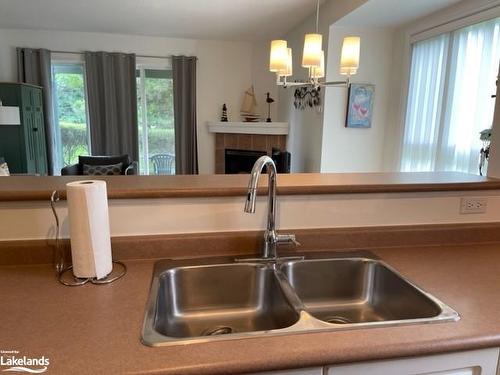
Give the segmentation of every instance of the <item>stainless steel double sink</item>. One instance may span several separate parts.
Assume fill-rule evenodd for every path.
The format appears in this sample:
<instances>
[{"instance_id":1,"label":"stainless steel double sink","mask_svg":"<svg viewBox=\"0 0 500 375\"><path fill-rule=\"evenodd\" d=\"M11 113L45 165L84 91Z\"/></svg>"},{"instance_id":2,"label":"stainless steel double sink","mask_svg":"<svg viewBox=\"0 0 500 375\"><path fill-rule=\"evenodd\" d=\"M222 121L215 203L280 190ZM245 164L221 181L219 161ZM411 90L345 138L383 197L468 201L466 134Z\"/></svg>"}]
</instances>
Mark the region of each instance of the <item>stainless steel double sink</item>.
<instances>
[{"instance_id":1,"label":"stainless steel double sink","mask_svg":"<svg viewBox=\"0 0 500 375\"><path fill-rule=\"evenodd\" d=\"M410 282L382 261L368 258L320 258L316 259L293 260L271 263L224 263L210 264L210 260L194 266L178 261L160 261L156 263L143 327L142 338L143 343L150 346L161 346L251 337L334 330L452 321L460 319L457 312Z\"/></svg>"}]
</instances>

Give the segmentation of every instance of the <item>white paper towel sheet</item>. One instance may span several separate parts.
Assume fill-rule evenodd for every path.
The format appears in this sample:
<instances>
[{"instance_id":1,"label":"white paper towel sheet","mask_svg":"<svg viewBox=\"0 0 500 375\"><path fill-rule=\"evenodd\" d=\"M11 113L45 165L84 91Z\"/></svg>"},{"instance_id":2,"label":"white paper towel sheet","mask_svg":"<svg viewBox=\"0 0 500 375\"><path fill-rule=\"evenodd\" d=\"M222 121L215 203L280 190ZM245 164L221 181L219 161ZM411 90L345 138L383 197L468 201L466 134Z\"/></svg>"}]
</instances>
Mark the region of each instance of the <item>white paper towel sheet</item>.
<instances>
[{"instance_id":1,"label":"white paper towel sheet","mask_svg":"<svg viewBox=\"0 0 500 375\"><path fill-rule=\"evenodd\" d=\"M98 180L85 180L66 184L68 209L70 229L70 236L73 272L76 277L85 278L96 277L100 279L108 275L112 270L112 259L109 220L106 182Z\"/></svg>"}]
</instances>

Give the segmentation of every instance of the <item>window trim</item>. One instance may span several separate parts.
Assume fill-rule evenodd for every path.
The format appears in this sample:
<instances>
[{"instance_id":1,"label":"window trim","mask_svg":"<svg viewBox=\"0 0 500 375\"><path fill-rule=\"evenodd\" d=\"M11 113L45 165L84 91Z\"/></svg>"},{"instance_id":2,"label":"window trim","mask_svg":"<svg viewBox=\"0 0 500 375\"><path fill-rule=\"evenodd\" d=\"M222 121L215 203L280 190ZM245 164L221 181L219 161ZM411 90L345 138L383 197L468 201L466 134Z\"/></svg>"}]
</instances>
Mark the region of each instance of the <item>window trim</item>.
<instances>
[{"instance_id":1,"label":"window trim","mask_svg":"<svg viewBox=\"0 0 500 375\"><path fill-rule=\"evenodd\" d=\"M473 9L457 11L448 15L444 15L435 20L431 20L428 24L423 23L407 31L410 46L416 42L432 38L445 33L450 33L459 29L496 18L500 17L500 1L497 0L493 3L489 2Z\"/></svg>"}]
</instances>

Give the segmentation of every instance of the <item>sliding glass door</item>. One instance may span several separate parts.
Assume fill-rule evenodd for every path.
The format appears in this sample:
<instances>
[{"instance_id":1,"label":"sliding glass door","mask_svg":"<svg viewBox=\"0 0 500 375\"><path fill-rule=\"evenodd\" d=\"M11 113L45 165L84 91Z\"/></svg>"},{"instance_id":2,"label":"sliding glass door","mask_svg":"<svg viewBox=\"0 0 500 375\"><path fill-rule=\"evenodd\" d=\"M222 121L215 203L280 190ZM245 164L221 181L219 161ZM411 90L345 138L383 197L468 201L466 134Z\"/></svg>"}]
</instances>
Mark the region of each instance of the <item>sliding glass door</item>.
<instances>
[{"instance_id":1,"label":"sliding glass door","mask_svg":"<svg viewBox=\"0 0 500 375\"><path fill-rule=\"evenodd\" d=\"M175 144L172 70L161 65L149 64L138 64L136 72L137 86L139 145L139 168L140 174L159 174L166 175L175 174ZM53 106L56 134L56 148L55 165L56 171L60 171L62 167L78 163L78 155L91 155L91 145L87 105L87 97L84 61L52 61Z\"/></svg>"},{"instance_id":2,"label":"sliding glass door","mask_svg":"<svg viewBox=\"0 0 500 375\"><path fill-rule=\"evenodd\" d=\"M160 174L164 175L175 174L175 146L174 123L173 94L173 87L172 74L171 70L150 68L138 66L137 73L138 127L139 125L139 169L141 174Z\"/></svg>"},{"instance_id":3,"label":"sliding glass door","mask_svg":"<svg viewBox=\"0 0 500 375\"><path fill-rule=\"evenodd\" d=\"M83 63L61 63L53 62L52 67L53 105L56 134L56 148L54 164L56 172L60 172L62 167L73 164L78 163L78 155L90 155L90 140L88 123L84 67Z\"/></svg>"}]
</instances>

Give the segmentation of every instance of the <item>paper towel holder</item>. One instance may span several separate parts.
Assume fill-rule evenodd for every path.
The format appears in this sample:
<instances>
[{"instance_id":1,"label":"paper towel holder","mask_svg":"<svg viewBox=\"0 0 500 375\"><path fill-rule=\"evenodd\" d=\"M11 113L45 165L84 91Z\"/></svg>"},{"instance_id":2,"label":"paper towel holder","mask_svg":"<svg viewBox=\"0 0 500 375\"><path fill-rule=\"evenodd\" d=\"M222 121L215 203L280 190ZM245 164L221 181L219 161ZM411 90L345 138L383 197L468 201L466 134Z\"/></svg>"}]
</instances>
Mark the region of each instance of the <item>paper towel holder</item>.
<instances>
[{"instance_id":1,"label":"paper towel holder","mask_svg":"<svg viewBox=\"0 0 500 375\"><path fill-rule=\"evenodd\" d=\"M51 195L50 203L53 215L54 215L56 227L55 240L55 246L54 261L57 279L61 284L68 286L80 286L89 282L97 285L108 284L119 279L125 275L127 270L125 264L119 261L112 261L113 265L113 269L106 277L99 279L95 277L91 278L79 278L73 275L72 271L73 265L66 266L64 255L64 250L61 248L59 239L60 235L60 224L58 215L55 208L56 204L60 199L59 192L55 189Z\"/></svg>"}]
</instances>

